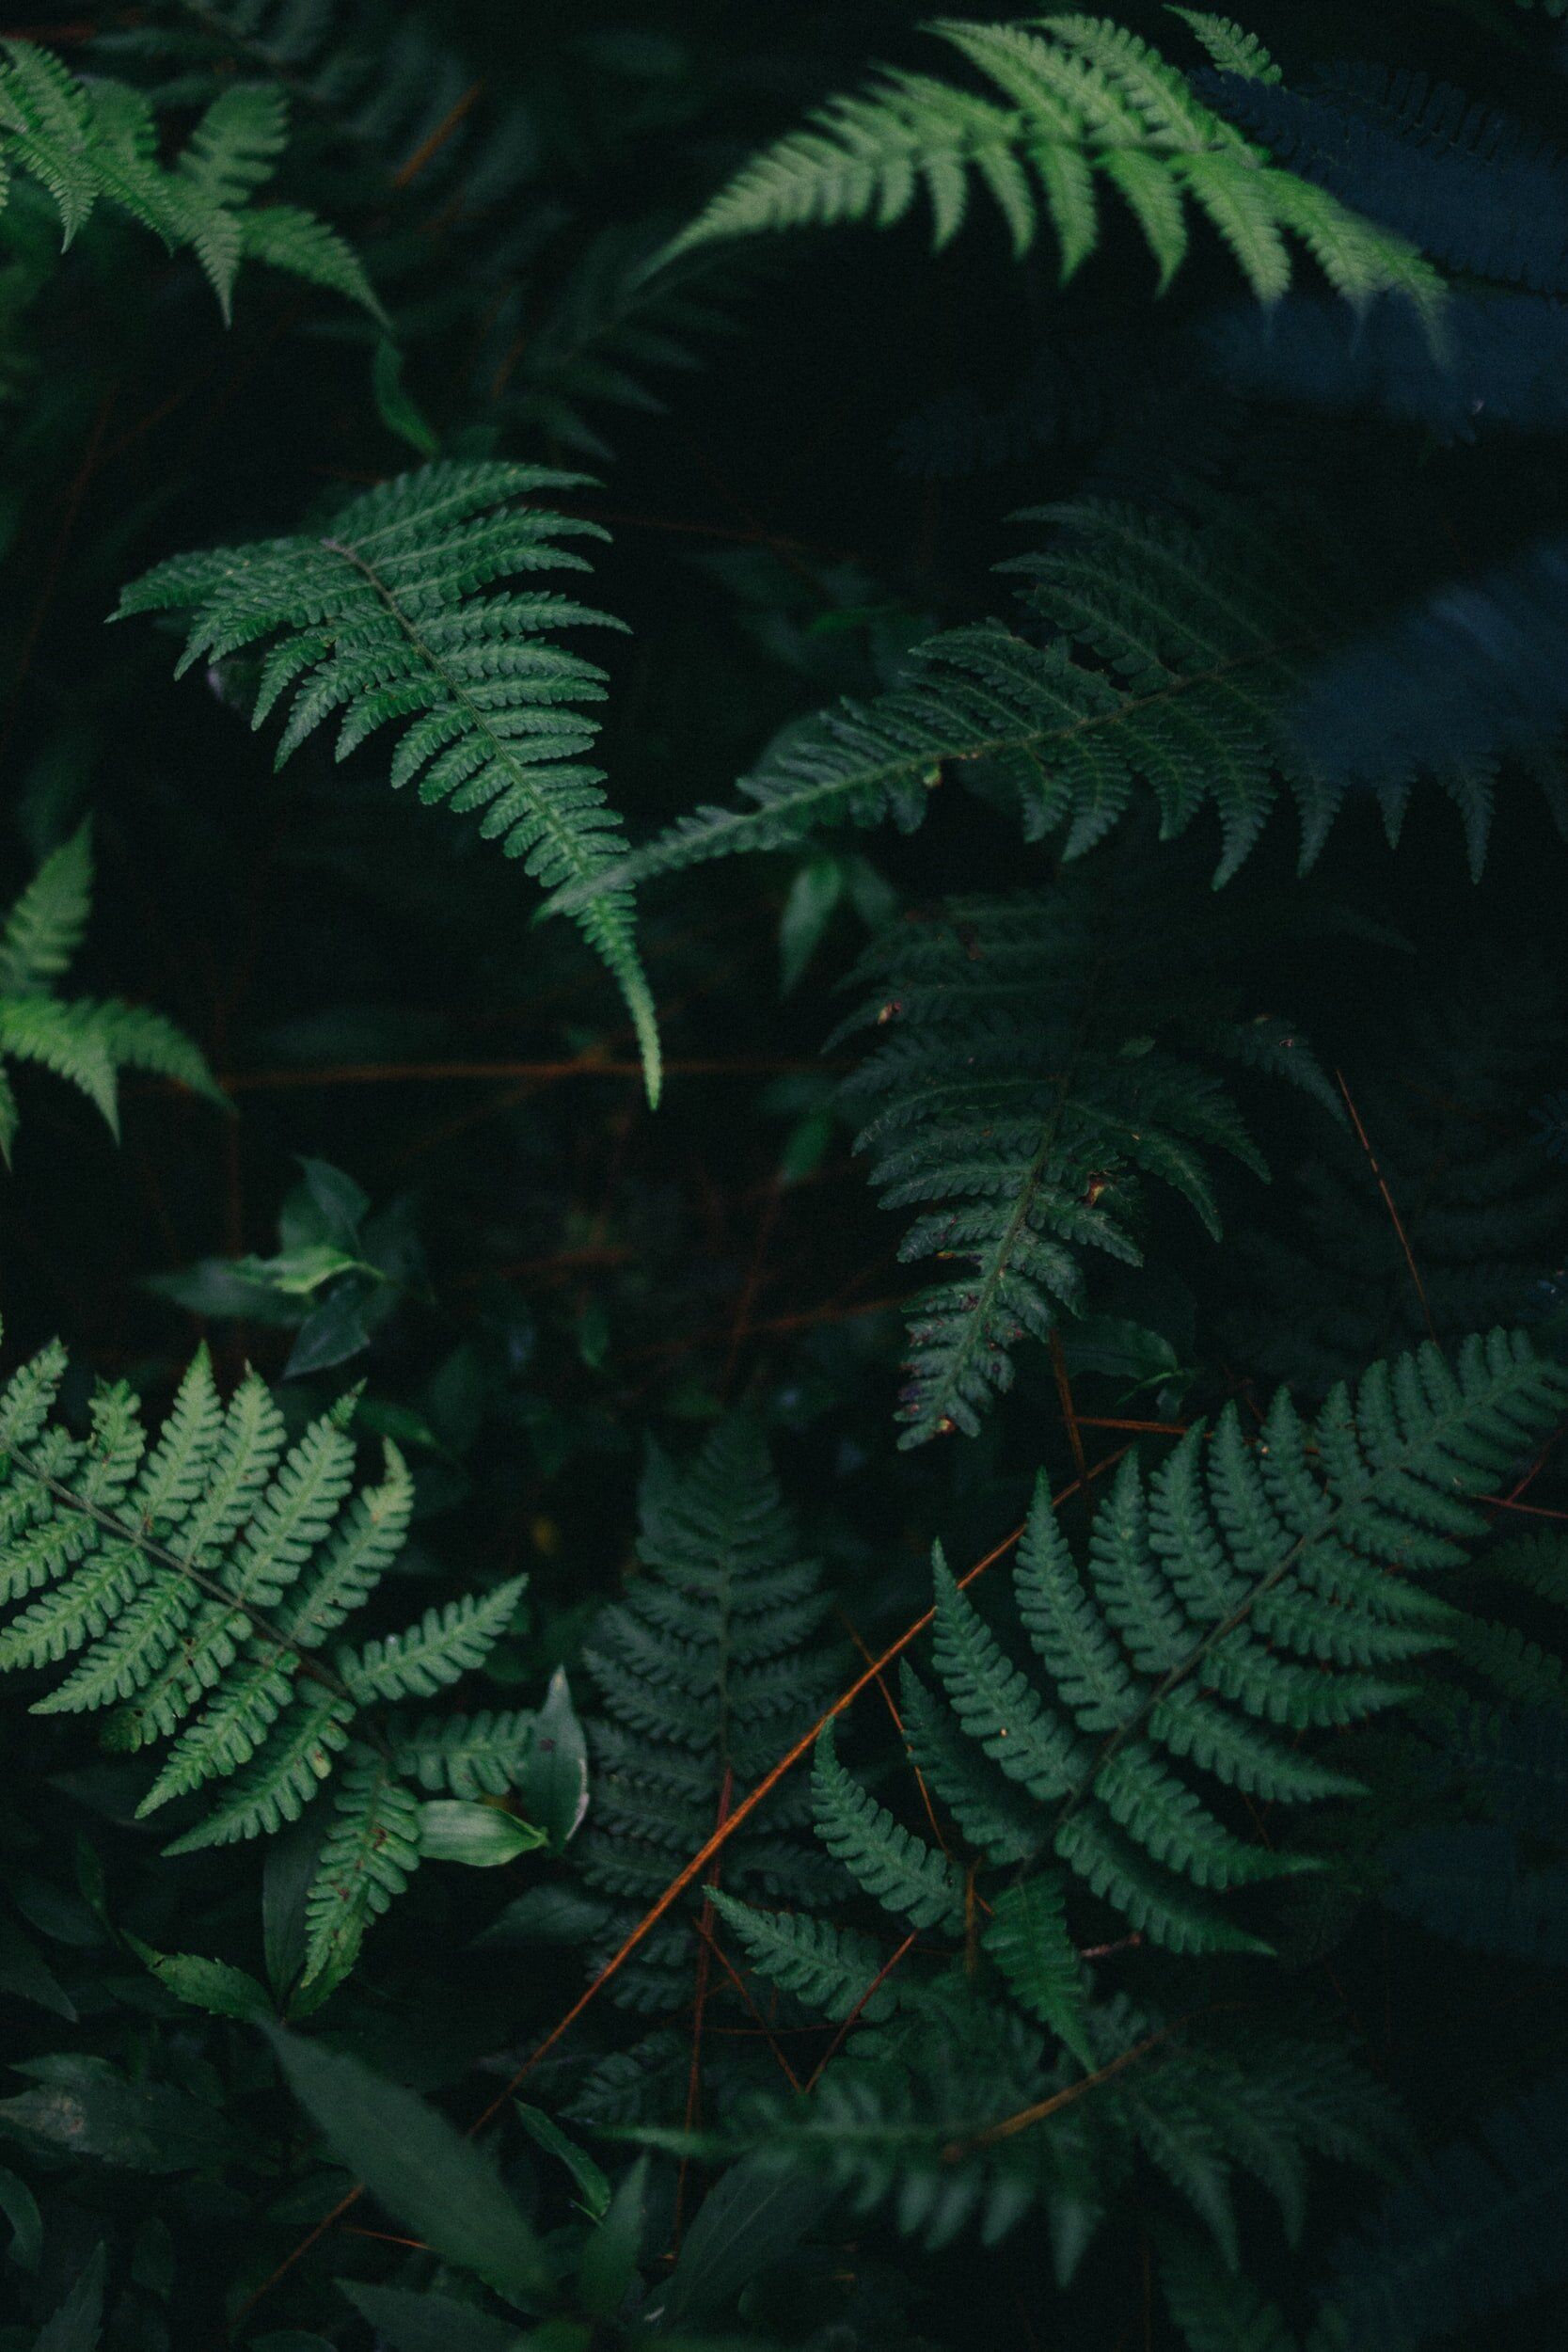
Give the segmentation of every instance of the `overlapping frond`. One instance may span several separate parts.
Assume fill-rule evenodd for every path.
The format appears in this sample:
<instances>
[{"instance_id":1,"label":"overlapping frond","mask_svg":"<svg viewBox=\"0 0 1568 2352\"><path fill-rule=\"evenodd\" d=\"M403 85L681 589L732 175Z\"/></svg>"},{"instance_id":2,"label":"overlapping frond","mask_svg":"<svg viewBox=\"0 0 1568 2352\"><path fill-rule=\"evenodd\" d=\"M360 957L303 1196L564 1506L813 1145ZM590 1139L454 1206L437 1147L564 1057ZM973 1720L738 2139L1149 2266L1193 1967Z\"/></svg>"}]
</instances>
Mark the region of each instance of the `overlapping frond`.
<instances>
[{"instance_id":1,"label":"overlapping frond","mask_svg":"<svg viewBox=\"0 0 1568 2352\"><path fill-rule=\"evenodd\" d=\"M1009 25L943 22L933 26L990 85L984 96L924 74L888 69L862 96L840 98L816 113L811 129L791 135L751 161L675 243L675 251L721 237L857 220L886 226L906 216L920 193L929 199L939 248L962 226L973 181L978 181L1001 212L1018 254L1033 246L1044 217L1054 233L1065 280L1100 243L1100 194L1113 190L1130 211L1154 260L1162 291L1185 259L1192 209L1218 231L1259 299L1275 300L1291 281L1290 236L1301 241L1339 293L1357 305L1394 290L1430 311L1441 298L1438 276L1405 239L1361 219L1324 188L1279 168L1196 95L1186 77L1134 33L1108 20L1069 13ZM1255 56L1233 26L1222 28L1233 55Z\"/></svg>"},{"instance_id":2,"label":"overlapping frond","mask_svg":"<svg viewBox=\"0 0 1568 2352\"><path fill-rule=\"evenodd\" d=\"M1307 1422L1281 1391L1252 1441L1233 1408L1194 1429L1150 1471L1129 1457L1094 1518L1085 1553L1070 1545L1041 1486L1019 1549L1005 1640L937 1560L934 1651L939 1692L905 1733L925 1775L932 1709L1036 1818L1035 1851L981 1846L976 1863L911 1825L856 1778L825 1734L815 1767L818 1833L900 1944L879 1966L877 1944L810 1913L722 1899L722 1916L758 1975L859 2030L807 2105L765 2097L710 2136L662 2134L663 2145L745 2147L781 2167L823 2164L865 2210L895 2195L899 2225L941 2243L972 2218L997 2235L1041 2196L1050 2209L1090 2157L1114 2171L1141 2151L1235 2263L1232 2171L1253 2172L1276 2201L1292 2238L1303 2224L1306 2154L1378 2165L1402 2141L1385 2098L1342 2047L1275 2028L1170 2026L1098 1994L1088 1941L1102 1948L1108 1913L1137 1939L1180 1953L1266 1953L1266 1888L1316 1864L1292 1826L1315 1805L1364 1793L1333 1756L1333 1733L1407 1700L1464 1619L1438 1589L1489 1526L1476 1502L1530 1451L1568 1401L1568 1377L1513 1336L1470 1340L1450 1365L1433 1346L1375 1368ZM1058 2264L1069 2275L1092 2227L1058 2237ZM970 1824L939 1779L924 1784L974 1844ZM1261 1836L1254 1799L1292 1821ZM890 1973L914 1939L928 1956Z\"/></svg>"},{"instance_id":3,"label":"overlapping frond","mask_svg":"<svg viewBox=\"0 0 1568 2352\"><path fill-rule=\"evenodd\" d=\"M820 830L892 822L907 833L921 825L933 792L951 780L1015 810L1027 840L1060 834L1069 860L1094 847L1147 793L1168 838L1212 809L1222 839L1216 882L1229 880L1251 853L1283 791L1296 804L1304 870L1315 861L1341 806L1345 780L1308 755L1292 726L1314 676L1341 638L1361 600L1343 557L1297 517L1280 516L1262 529L1240 508L1207 501L1196 521L1105 500L1042 511L1060 532L1046 551L1006 567L1028 578L1018 627L989 623L948 630L913 648L900 680L874 701L847 700L786 731L740 786L737 805L701 807L590 885L568 885L555 903L575 912L587 895L741 852L792 849ZM1473 761L1430 733L1421 749L1434 779L1460 810L1473 866L1485 853L1496 765L1485 741ZM1391 834L1397 834L1413 788L1412 747L1402 739L1361 770Z\"/></svg>"},{"instance_id":4,"label":"overlapping frond","mask_svg":"<svg viewBox=\"0 0 1568 2352\"><path fill-rule=\"evenodd\" d=\"M563 628L619 626L607 615L547 588L489 590L495 581L546 571L587 570L587 560L563 541L606 535L596 525L532 503L533 493L574 487L579 476L499 461L436 463L385 484L344 505L325 531L168 559L125 592L117 616L172 610L192 616L181 672L266 646L253 699L252 725L287 705L278 765L318 728L337 719L336 756L341 760L382 726L401 727L389 776L394 789L417 780L420 801L479 818L478 830L549 890L589 886L616 864L621 827L603 792L603 771L586 761L598 730L591 710L606 693L602 670L555 641ZM650 1097L657 1099L658 1046L652 1001L634 942L630 894L614 884L583 906L578 921L623 992L641 1047Z\"/></svg>"}]
</instances>

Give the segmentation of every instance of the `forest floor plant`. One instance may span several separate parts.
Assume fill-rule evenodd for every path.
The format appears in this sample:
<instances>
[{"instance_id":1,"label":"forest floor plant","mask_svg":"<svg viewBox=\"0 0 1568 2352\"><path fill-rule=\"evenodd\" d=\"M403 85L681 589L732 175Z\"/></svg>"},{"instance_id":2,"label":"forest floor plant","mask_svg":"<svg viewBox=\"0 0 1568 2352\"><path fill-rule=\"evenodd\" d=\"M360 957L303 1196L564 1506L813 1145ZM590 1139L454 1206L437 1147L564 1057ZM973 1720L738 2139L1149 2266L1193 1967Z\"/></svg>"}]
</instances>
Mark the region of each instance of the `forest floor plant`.
<instances>
[{"instance_id":1,"label":"forest floor plant","mask_svg":"<svg viewBox=\"0 0 1568 2352\"><path fill-rule=\"evenodd\" d=\"M1568 2273L1568 31L1560 0L1263 0L1247 23L1185 6L923 21L894 0L112 0L0 41L0 2352L965 2352L978 2341L1107 2352L1527 2352L1556 2340Z\"/></svg>"}]
</instances>

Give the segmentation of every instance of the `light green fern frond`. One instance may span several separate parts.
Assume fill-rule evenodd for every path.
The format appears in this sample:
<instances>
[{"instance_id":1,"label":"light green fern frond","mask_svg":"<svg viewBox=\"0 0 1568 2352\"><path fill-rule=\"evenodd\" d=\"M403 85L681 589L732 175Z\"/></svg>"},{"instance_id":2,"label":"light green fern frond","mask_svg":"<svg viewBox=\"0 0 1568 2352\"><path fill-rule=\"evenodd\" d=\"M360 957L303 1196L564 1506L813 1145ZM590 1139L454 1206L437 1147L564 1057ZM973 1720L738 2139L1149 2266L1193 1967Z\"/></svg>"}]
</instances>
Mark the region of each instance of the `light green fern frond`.
<instances>
[{"instance_id":1,"label":"light green fern frond","mask_svg":"<svg viewBox=\"0 0 1568 2352\"><path fill-rule=\"evenodd\" d=\"M258 727L285 697L289 713L277 757L279 765L317 728L336 718L336 755L341 761L380 727L399 724L389 776L394 789L418 779L420 799L469 817L547 889L586 888L617 861L621 826L603 791L603 771L585 762L598 730L590 709L605 696L604 673L554 641L562 628L622 625L549 589L487 591L496 580L589 566L563 540L605 536L599 526L527 502L534 492L573 487L582 477L505 462L434 464L382 485L342 507L328 531L170 558L125 591L116 616L167 610L192 616L179 673L265 645L251 718ZM653 1003L634 943L630 894L616 886L584 905L580 926L621 988L641 1045L650 1099L657 1100L659 1059Z\"/></svg>"},{"instance_id":2,"label":"light green fern frond","mask_svg":"<svg viewBox=\"0 0 1568 2352\"><path fill-rule=\"evenodd\" d=\"M130 215L173 248L193 249L228 319L237 267L246 255L333 290L380 316L380 307L356 254L335 230L294 207L258 208L250 200L275 171L286 139L286 105L277 87L234 85L211 101L171 169L160 162L156 126L146 100L131 87L113 81L78 82L53 55L24 40L8 40L0 71L0 160L37 182L55 204L68 246L102 201Z\"/></svg>"},{"instance_id":3,"label":"light green fern frond","mask_svg":"<svg viewBox=\"0 0 1568 2352\"><path fill-rule=\"evenodd\" d=\"M1257 35L1244 31L1231 20L1211 12L1173 6L1169 12L1185 22L1219 70L1271 84L1282 79L1281 71Z\"/></svg>"},{"instance_id":4,"label":"light green fern frond","mask_svg":"<svg viewBox=\"0 0 1568 2352\"><path fill-rule=\"evenodd\" d=\"M10 908L0 932L0 1155L8 1165L21 1117L6 1065L8 1060L45 1068L85 1095L119 1136L118 1073L128 1068L183 1086L228 1109L229 1104L196 1043L171 1022L152 1009L108 999L61 998L54 993L80 946L89 914L93 875L89 831L87 825L50 855Z\"/></svg>"},{"instance_id":5,"label":"light green fern frond","mask_svg":"<svg viewBox=\"0 0 1568 2352\"><path fill-rule=\"evenodd\" d=\"M207 1805L166 1850L181 1853L264 1835L298 1818L325 1784L341 1773L341 1792L309 1897L307 1979L325 1991L351 1968L366 1927L400 1891L420 1855L419 1788L449 1786L460 1798L513 1787L519 1718L484 1713L404 1732L374 1712L380 1703L411 1692L426 1696L478 1667L514 1612L522 1580L431 1609L409 1632L328 1648L329 1637L365 1606L402 1548L413 1497L408 1470L388 1442L379 1484L356 1488L344 1407L329 1410L289 1445L281 1415L262 1382L250 1375L225 1406L204 1351L191 1363L162 1429L150 1445L135 1399L123 1387L99 1390L86 1438L49 1417L67 1365L57 1345L21 1368L0 1393L0 1604L21 1604L0 1629L0 1671L71 1666L34 1712L111 1710L104 1741L125 1753L169 1743L138 1809L142 1815L200 1797Z\"/></svg>"},{"instance_id":6,"label":"light green fern frond","mask_svg":"<svg viewBox=\"0 0 1568 2352\"><path fill-rule=\"evenodd\" d=\"M673 245L674 252L718 238L866 219L883 227L903 218L923 192L931 207L938 248L954 237L965 218L972 179L979 182L1004 216L1017 254L1031 248L1044 214L1055 236L1066 280L1100 243L1100 190L1112 189L1131 211L1156 262L1162 292L1187 253L1189 208L1196 207L1226 241L1256 296L1272 302L1287 290L1292 271L1286 233L1303 241L1338 292L1357 306L1392 290L1433 314L1443 294L1439 276L1406 241L1363 219L1315 185L1271 165L1267 154L1198 100L1183 76L1135 34L1106 20L1069 13L1012 25L942 22L930 27L973 64L991 86L984 97L923 74L889 70L862 96L840 98L816 113L812 129L791 135L750 162ZM1215 21L1258 72L1267 61L1235 28Z\"/></svg>"}]
</instances>

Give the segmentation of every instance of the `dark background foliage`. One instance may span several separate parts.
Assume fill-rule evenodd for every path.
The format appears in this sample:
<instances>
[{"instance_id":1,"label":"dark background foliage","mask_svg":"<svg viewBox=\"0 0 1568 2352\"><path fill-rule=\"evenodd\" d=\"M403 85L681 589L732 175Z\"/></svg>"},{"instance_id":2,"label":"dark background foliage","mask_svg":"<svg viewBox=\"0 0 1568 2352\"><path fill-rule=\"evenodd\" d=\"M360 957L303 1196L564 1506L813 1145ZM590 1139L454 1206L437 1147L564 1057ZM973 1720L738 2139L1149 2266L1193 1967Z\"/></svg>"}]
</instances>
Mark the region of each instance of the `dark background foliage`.
<instances>
[{"instance_id":1,"label":"dark background foliage","mask_svg":"<svg viewBox=\"0 0 1568 2352\"><path fill-rule=\"evenodd\" d=\"M1507 136L1414 189L1386 158L1314 167L1314 135L1338 157L1333 78L1287 123L1285 93L1226 88L1166 10L1117 10L1279 160L1405 233L1449 267L1453 342L1435 361L1406 311L1383 303L1356 325L1310 271L1267 321L1211 235L1155 301L1153 266L1125 215L1065 290L1048 246L1016 263L992 219L933 257L923 228L699 247L640 292L634 259L692 216L736 166L884 58L951 68L898 0L767 8L747 0L296 9L282 188L349 238L391 324L273 272L243 272L227 327L190 257L101 215L62 258L55 222L20 186L0 220L0 884L6 897L90 813L98 869L87 945L71 979L178 1020L202 1047L236 1115L154 1077L127 1074L118 1144L91 1106L43 1072L23 1071L23 1125L0 1192L0 1304L8 1351L69 1347L78 1413L94 1375L126 1379L161 1412L198 1337L227 1387L249 1361L277 1385L293 1428L362 1379L356 1427L403 1443L416 1475L413 1536L368 1630L384 1632L451 1594L527 1573L527 1597L472 1705L533 1708L565 1667L579 1713L599 1712L605 1613L651 1571L633 1556L644 1450L687 1461L735 1407L769 1446L804 1546L824 1564L821 1619L778 1746L928 1605L935 1538L965 1568L1009 1534L1042 1467L1058 1490L1132 1441L1290 1384L1307 1407L1385 1354L1499 1323L1560 1346L1563 840L1532 771L1561 722L1560 296L1568 294L1562 31L1540 9L1269 3L1248 16L1299 92L1345 59L1449 84L1522 119L1556 163L1510 182ZM166 624L104 625L122 587L186 548L274 537L433 453L578 468L594 479L550 497L601 524L583 596L627 625L588 647L610 674L598 756L634 843L728 800L779 728L885 688L931 633L1006 611L994 567L1050 536L1012 518L1087 495L1186 513L1238 498L1265 535L1309 504L1352 584L1293 709L1309 751L1348 776L1345 806L1306 876L1278 809L1241 877L1213 893L1218 827L1161 844L1145 800L1077 870L1001 790L932 793L919 832L843 833L650 883L638 898L669 1073L651 1112L620 1001L570 925L473 832L387 788L376 739L336 767L324 731L276 777L243 660L175 682ZM1144 1266L1105 1263L973 1436L899 1452L905 1212L879 1209L839 1086L863 1041L826 1052L871 935L948 898L1102 879L1111 930L1156 874L1128 1038L1154 1034L1192 967L1214 973L1234 1018L1301 1022L1330 1104L1240 1068L1232 1089L1272 1179L1213 1168L1222 1240L1154 1186L1135 1213ZM0 2343L27 2347L102 2240L115 2349L412 2343L332 2281L432 2287L404 2217L363 2202L245 2311L353 2179L289 2100L252 2026L182 2005L124 1939L261 1972L263 1860L252 1844L166 1860L82 1719L27 1714L20 1677L2 1712L7 2054L107 2059L182 2102L156 2120L150 2169L80 2153L8 2113L0 2164L28 2182L44 2216L41 2262L5 2266ZM1445 1788L1431 1723L1364 1739L1374 1802L1277 1941L1294 2019L1358 2049L1428 2152L1530 2091L1567 2053L1561 1913L1527 1955L1445 1938L1430 1909L1373 1899L1390 1846ZM886 2207L758 2222L751 2300L704 2321L728 2343L1284 2344L1241 2308L1180 2334L1162 2289L1186 2161L1143 2153L1108 2191L1109 2225L1064 2288L1037 2217L984 2244L974 2230L915 2250ZM424 1871L305 2032L470 2122L613 1950L589 1862ZM592 2148L615 2181L635 2153L615 2127L720 2128L769 2075L754 2003L687 1936L693 1990L642 2016L607 1994L532 2070L523 2094ZM187 130L199 92L263 70L222 31L241 11L175 0L10 29L120 77ZM271 1258L302 1160L341 1170L372 1276L302 1345L310 1308L213 1263ZM1365 2177L1313 2170L1305 2234L1287 2244L1262 2189L1239 2189L1244 2275L1303 2325L1367 2207ZM1480 2260L1508 2280L1475 2325L1432 2341L1544 2342L1559 2285L1506 2237ZM656 2281L723 2171L723 2153L657 2154L642 2276ZM1114 1987L1155 2014L1230 1996L1227 1962L1126 1952ZM1495 268L1444 229L1485 183L1547 259ZM576 2228L562 2172L511 2121L496 2158L544 2230ZM870 1786L895 1799L895 1683L861 1699L840 1743ZM1488 824L1433 769L1467 730L1504 759ZM1500 1536L1554 1525L1552 1458L1491 1518ZM634 2301L535 2340L586 2345L638 2334ZM1393 847L1376 763L1425 764ZM833 2036L800 2011L767 2010L809 2075ZM668 1875L715 1825L669 1798ZM1560 1905L1560 1842L1531 1828L1525 1863ZM1561 2102L1546 2101L1539 2171L1565 2179ZM557 1938L513 1914L524 1886L557 1890ZM344 43L361 62L323 103L316 61ZM1550 1651L1538 1594L1496 1612ZM362 93L414 55L379 114Z\"/></svg>"}]
</instances>

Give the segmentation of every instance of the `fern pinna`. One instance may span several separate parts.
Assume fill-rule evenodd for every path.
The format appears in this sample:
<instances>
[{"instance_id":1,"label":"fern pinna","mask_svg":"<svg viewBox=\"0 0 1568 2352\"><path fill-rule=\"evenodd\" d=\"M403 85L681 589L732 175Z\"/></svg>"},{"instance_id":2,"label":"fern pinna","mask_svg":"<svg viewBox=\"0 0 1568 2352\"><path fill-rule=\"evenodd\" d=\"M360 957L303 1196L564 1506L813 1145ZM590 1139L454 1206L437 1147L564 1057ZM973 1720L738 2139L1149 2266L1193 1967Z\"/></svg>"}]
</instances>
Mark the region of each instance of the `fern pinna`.
<instances>
[{"instance_id":1,"label":"fern pinna","mask_svg":"<svg viewBox=\"0 0 1568 2352\"><path fill-rule=\"evenodd\" d=\"M225 1406L204 1352L187 1371L164 1426L150 1445L135 1396L121 1383L97 1391L87 1437L50 1418L67 1366L57 1343L21 1367L0 1395L0 1596L23 1606L0 1630L0 1671L73 1664L33 1710L49 1715L108 1709L104 1742L122 1753L170 1743L138 1812L202 1797L203 1807L166 1851L179 1854L266 1835L295 1820L331 1780L337 1789L309 1889L304 1985L322 1994L350 1971L367 1927L407 1883L432 1811L416 1791L445 1786L459 1804L521 1777L530 1719L483 1716L435 1735L380 1715L402 1699L427 1699L480 1665L513 1617L524 1579L432 1607L405 1631L325 1647L364 1607L403 1546L413 1486L398 1449L387 1443L378 1485L355 1488L350 1397L288 1444L283 1416L262 1380L249 1374ZM512 1852L541 1840L512 1821ZM431 1825L450 1838L456 1825L438 1804Z\"/></svg>"},{"instance_id":2,"label":"fern pinna","mask_svg":"<svg viewBox=\"0 0 1568 2352\"><path fill-rule=\"evenodd\" d=\"M114 1134L119 1132L118 1076L122 1070L137 1070L186 1088L227 1109L229 1104L198 1045L170 1021L151 1009L120 1001L60 996L58 987L82 945L91 908L93 867L89 830L85 826L49 855L7 913L0 932L0 1157L8 1165L20 1122L20 1110L6 1062L27 1063L48 1070L78 1089L99 1111Z\"/></svg>"},{"instance_id":3,"label":"fern pinna","mask_svg":"<svg viewBox=\"0 0 1568 2352\"><path fill-rule=\"evenodd\" d=\"M1011 1601L1018 1637L1001 1638L936 1555L935 1692L907 1670L902 1708L910 1761L954 1827L940 1846L908 1826L841 1761L831 1729L818 1740L814 1773L816 1828L830 1851L903 1940L895 1956L815 1915L715 1898L756 1972L834 2016L861 2020L834 2123L771 2105L752 2141L784 2163L815 2147L870 2204L896 2188L900 2221L943 2235L975 2211L1004 2228L1037 2192L1051 2196L1068 2139L1140 2093L1134 2073L1178 2032L1090 1973L1081 1948L1145 1943L1172 1954L1267 1955L1269 1884L1323 1867L1293 1825L1315 1805L1355 1798L1361 1784L1334 1755L1333 1735L1416 1696L1430 1659L1452 1646L1464 1617L1440 1588L1489 1525L1477 1502L1538 1444L1568 1399L1568 1375L1503 1332L1467 1342L1451 1364L1432 1345L1375 1368L1306 1422L1281 1391L1251 1440L1234 1406L1193 1428L1152 1471L1126 1458L1078 1556L1041 1486L1019 1545ZM1212 2112L1176 2130L1158 2107L1122 2120L1227 2243L1228 2163L1291 2180L1291 2147L1376 2142L1355 2091L1267 2095L1262 2111L1238 2105L1199 2020L1178 2107L1212 2068ZM909 2069L953 2056L929 2010L956 1965L980 1971L974 2033L1012 2059L1014 2117L977 2105L978 2075L938 2090ZM1067 2116L1081 2091L1128 2070L1107 2103ZM1313 2071L1265 2037L1258 2063ZM1256 1805L1289 1808L1289 1825L1259 1834ZM879 1993L885 2022L864 2022Z\"/></svg>"},{"instance_id":4,"label":"fern pinna","mask_svg":"<svg viewBox=\"0 0 1568 2352\"><path fill-rule=\"evenodd\" d=\"M1140 1265L1147 1181L1175 1191L1216 1240L1221 1219L1210 1162L1225 1156L1266 1179L1268 1171L1214 1063L1246 1064L1298 1084L1335 1114L1334 1090L1297 1027L1275 1014L1240 1022L1206 966L1217 945L1196 922L1174 938L1166 873L1127 859L1112 869L1077 870L1043 893L948 901L890 929L865 953L851 978L862 1002L837 1039L870 1031L876 1045L843 1089L846 1101L866 1120L857 1140L886 1207L920 1210L900 1246L902 1259L956 1261L965 1268L913 1301L899 1415L907 1446L956 1429L973 1436L990 1398L1011 1386L1015 1347L1026 1337L1045 1339L1087 1304L1094 1261Z\"/></svg>"},{"instance_id":5,"label":"fern pinna","mask_svg":"<svg viewBox=\"0 0 1568 2352\"><path fill-rule=\"evenodd\" d=\"M832 1650L821 1632L828 1604L818 1566L803 1551L758 1432L739 1419L721 1424L686 1470L651 1452L641 1491L639 1570L594 1626L585 1662L605 1711L590 1727L594 1804L576 1853L583 1883L601 1900L594 1949L604 1959L688 1855L701 1847L796 1735L816 1717L832 1691ZM824 1887L823 1864L800 1832L809 1818L802 1802L789 1798L725 1847L722 1883L788 1899ZM650 1937L615 1979L618 1997L643 2010L666 2011L689 1996L696 1943L689 1917Z\"/></svg>"},{"instance_id":6,"label":"fern pinna","mask_svg":"<svg viewBox=\"0 0 1568 2352\"><path fill-rule=\"evenodd\" d=\"M480 818L479 829L549 889L584 884L613 864L620 826L602 791L602 771L584 761L598 729L588 709L605 696L604 673L551 638L562 627L619 626L605 614L548 589L480 594L495 580L546 570L587 570L587 561L562 541L606 535L596 524L527 502L536 491L575 487L582 477L508 462L432 464L348 501L321 532L169 559L124 592L117 617L166 610L193 615L179 674L268 644L253 694L252 724L259 727L286 695L290 713L277 755L279 766L325 721L341 712L334 753L341 761L381 726L405 723L390 769L394 789L417 779L420 800ZM651 1100L658 1096L659 1054L653 1005L634 944L629 893L613 886L581 910L580 926L622 989L641 1045Z\"/></svg>"}]
</instances>

